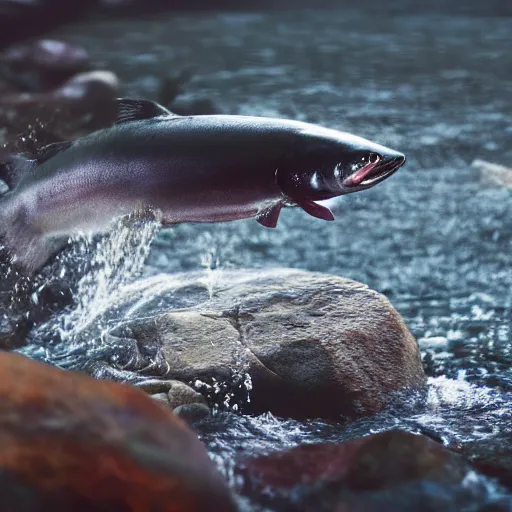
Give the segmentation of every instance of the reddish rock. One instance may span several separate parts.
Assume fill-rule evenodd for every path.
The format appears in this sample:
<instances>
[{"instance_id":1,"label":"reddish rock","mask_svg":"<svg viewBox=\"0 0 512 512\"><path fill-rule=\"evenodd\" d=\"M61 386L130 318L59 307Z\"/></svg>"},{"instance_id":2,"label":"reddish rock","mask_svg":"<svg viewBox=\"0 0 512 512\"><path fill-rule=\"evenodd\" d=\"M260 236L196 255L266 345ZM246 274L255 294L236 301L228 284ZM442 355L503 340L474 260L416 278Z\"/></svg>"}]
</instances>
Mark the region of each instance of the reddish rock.
<instances>
[{"instance_id":1,"label":"reddish rock","mask_svg":"<svg viewBox=\"0 0 512 512\"><path fill-rule=\"evenodd\" d=\"M359 490L371 490L398 485L408 481L424 479L446 483L460 483L469 471L468 463L460 456L448 450L438 443L425 436L412 434L404 431L394 430L362 438L363 444L359 447L355 445L356 452L352 458L346 480L348 487Z\"/></svg>"},{"instance_id":2,"label":"reddish rock","mask_svg":"<svg viewBox=\"0 0 512 512\"><path fill-rule=\"evenodd\" d=\"M126 385L97 381L89 377L60 370L15 354L0 353L0 510L5 511L148 511L176 512L195 511L233 511L234 507L229 493L221 477L208 457L206 450L184 423L141 391Z\"/></svg>"},{"instance_id":3,"label":"reddish rock","mask_svg":"<svg viewBox=\"0 0 512 512\"><path fill-rule=\"evenodd\" d=\"M242 460L237 467L237 472L243 477L244 483L243 493L252 495L262 493L270 496L277 495L287 496L296 486L310 486L320 483L325 484L332 481L340 481L346 478L351 460L355 452L366 442L366 437L349 442L337 444L329 443L305 444L292 449L263 456Z\"/></svg>"},{"instance_id":4,"label":"reddish rock","mask_svg":"<svg viewBox=\"0 0 512 512\"><path fill-rule=\"evenodd\" d=\"M397 510L414 510L419 506L424 510L452 510L451 504L459 506L465 502L486 504L489 497L485 485L478 481L478 476L471 477L472 469L463 457L450 451L427 437L413 434L404 431L394 430L338 444L331 443L304 445L285 451L241 460L237 467L241 493L266 505L289 511L314 512L355 510L368 511ZM471 486L462 484L466 479L472 482Z\"/></svg>"},{"instance_id":5,"label":"reddish rock","mask_svg":"<svg viewBox=\"0 0 512 512\"><path fill-rule=\"evenodd\" d=\"M458 448L462 454L466 456L479 471L493 478L497 478L503 485L512 490L512 445L510 432L504 432L497 436L494 436L488 439L480 439L465 443Z\"/></svg>"}]
</instances>

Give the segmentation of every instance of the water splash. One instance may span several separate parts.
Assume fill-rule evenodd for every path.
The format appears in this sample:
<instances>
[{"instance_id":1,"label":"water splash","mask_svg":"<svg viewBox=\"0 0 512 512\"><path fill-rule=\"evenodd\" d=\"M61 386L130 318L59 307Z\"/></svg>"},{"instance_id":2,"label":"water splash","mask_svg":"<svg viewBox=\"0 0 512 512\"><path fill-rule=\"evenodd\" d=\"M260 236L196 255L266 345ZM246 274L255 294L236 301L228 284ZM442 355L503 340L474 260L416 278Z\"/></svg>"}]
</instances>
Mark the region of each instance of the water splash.
<instances>
[{"instance_id":1,"label":"water splash","mask_svg":"<svg viewBox=\"0 0 512 512\"><path fill-rule=\"evenodd\" d=\"M213 405L214 412L227 411L238 412L243 406L251 401L250 396L252 388L252 380L249 372L250 364L241 341L237 340L233 346L231 374L229 379L221 382L214 379L209 383L197 380L191 384L199 391L208 396ZM222 282L223 276L223 269L231 266L231 259L234 242L231 235L226 231L204 231L199 238L198 243L200 250L200 265L205 268L205 277L199 280L208 290L210 301L212 301Z\"/></svg>"},{"instance_id":2,"label":"water splash","mask_svg":"<svg viewBox=\"0 0 512 512\"><path fill-rule=\"evenodd\" d=\"M463 369L455 380L442 376L429 378L427 399L424 411L417 415L412 415L407 422L437 433L448 445L454 442L461 444L478 440L491 439L498 437L509 429L506 425L512 418L512 412L508 404L508 397L492 388L473 384L468 380ZM467 418L465 422L460 421L463 417Z\"/></svg>"},{"instance_id":3,"label":"water splash","mask_svg":"<svg viewBox=\"0 0 512 512\"><path fill-rule=\"evenodd\" d=\"M62 313L36 329L31 336L32 340L54 338L58 339L55 344L50 344L45 347L39 346L39 357L58 364L60 360L72 357L79 350L93 350L101 341L103 334L107 333L109 328L103 315L108 310L116 308L116 304L121 303L124 291L142 271L150 250L151 243L160 225L158 221L136 215L115 220L108 234L99 239L81 234L73 239L74 245L71 251L59 257L61 265L60 277L65 277L69 267L77 267L82 276L79 280L73 294L74 302L73 308ZM29 346L30 355L34 357L34 346ZM96 334L91 340L89 335L92 328Z\"/></svg>"},{"instance_id":4,"label":"water splash","mask_svg":"<svg viewBox=\"0 0 512 512\"><path fill-rule=\"evenodd\" d=\"M211 405L213 414L217 414L225 412L231 412L236 413L240 411L243 406L251 401L250 394L253 388L252 381L249 371L249 365L246 357L239 352L236 352L233 358L233 364L231 368L231 374L230 378L222 381L212 377L209 383L204 380L197 379L189 383L192 386L199 392L205 396Z\"/></svg>"},{"instance_id":5,"label":"water splash","mask_svg":"<svg viewBox=\"0 0 512 512\"><path fill-rule=\"evenodd\" d=\"M222 267L221 252L211 232L206 232L201 235L199 243L204 247L201 253L200 262L201 266L205 268L206 272L206 276L202 281L207 288L211 300L213 299L216 289L221 281Z\"/></svg>"},{"instance_id":6,"label":"water splash","mask_svg":"<svg viewBox=\"0 0 512 512\"><path fill-rule=\"evenodd\" d=\"M137 342L124 327L132 321L149 316L154 317L174 309L191 307L210 312L223 278L224 262L222 255L227 241L208 234L197 241L201 244L200 261L205 271L192 276L167 274L149 275L140 278L159 224L154 220L132 218L115 221L109 234L99 239L83 235L75 239L72 250L60 256L56 274L61 278L78 269L79 278L73 290L74 306L33 330L30 336L32 343L19 351L25 354L70 369L82 368L90 362L101 362L113 370L127 370L126 378L140 378L138 364L125 367L130 351L138 352ZM252 383L249 373L249 362L241 339L236 339L229 348L231 353L229 377L221 380L209 379L205 382L190 383L208 397L215 410L237 412L250 402ZM208 293L206 297L199 294L197 301L180 300L178 290L199 284ZM154 353L144 352L144 365L151 365L153 361L160 361L157 345ZM152 377L164 375L159 372Z\"/></svg>"},{"instance_id":7,"label":"water splash","mask_svg":"<svg viewBox=\"0 0 512 512\"><path fill-rule=\"evenodd\" d=\"M88 254L92 252L92 259L88 262L89 270L79 281L76 294L76 308L62 318L60 334L63 341L71 341L100 317L109 308L123 296L123 287L132 282L141 272L149 253L151 243L160 224L155 221L139 221L134 225L124 219L119 219L114 225L110 235L103 238L96 243L89 237L81 237L76 249L83 254Z\"/></svg>"}]
</instances>

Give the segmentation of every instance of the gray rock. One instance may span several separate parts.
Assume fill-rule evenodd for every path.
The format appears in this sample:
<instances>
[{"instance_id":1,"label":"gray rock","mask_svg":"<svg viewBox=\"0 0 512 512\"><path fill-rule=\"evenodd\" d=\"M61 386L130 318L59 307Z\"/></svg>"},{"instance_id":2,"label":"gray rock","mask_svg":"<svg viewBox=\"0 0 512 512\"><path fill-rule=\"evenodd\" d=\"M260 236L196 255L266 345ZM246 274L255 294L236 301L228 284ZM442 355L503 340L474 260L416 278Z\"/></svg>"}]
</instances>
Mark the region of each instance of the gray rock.
<instances>
[{"instance_id":1,"label":"gray rock","mask_svg":"<svg viewBox=\"0 0 512 512\"><path fill-rule=\"evenodd\" d=\"M176 381L172 380L154 379L148 379L135 383L135 385L147 393L151 395L161 393L167 394L173 385Z\"/></svg>"},{"instance_id":2,"label":"gray rock","mask_svg":"<svg viewBox=\"0 0 512 512\"><path fill-rule=\"evenodd\" d=\"M181 381L171 380L150 379L133 383L135 386L152 395L154 399L164 402L173 409L183 405L194 404L207 404L203 395Z\"/></svg>"},{"instance_id":3,"label":"gray rock","mask_svg":"<svg viewBox=\"0 0 512 512\"><path fill-rule=\"evenodd\" d=\"M477 159L472 163L472 167L480 172L482 182L488 185L503 187L512 189L512 168Z\"/></svg>"},{"instance_id":4,"label":"gray rock","mask_svg":"<svg viewBox=\"0 0 512 512\"><path fill-rule=\"evenodd\" d=\"M385 297L364 285L344 278L289 269L256 271L223 271L205 280L205 273L198 272L151 278L136 288L137 314L110 333L112 339L126 337L133 339L130 345L167 363L168 367L165 377L190 383L210 399L227 405L240 404L248 412L258 413L269 411L277 415L292 417L309 417L352 418L377 412L387 405L395 391L422 386L425 378L417 344L403 320ZM141 295L152 297L141 305ZM146 360L144 373L149 376Z\"/></svg>"},{"instance_id":5,"label":"gray rock","mask_svg":"<svg viewBox=\"0 0 512 512\"><path fill-rule=\"evenodd\" d=\"M206 401L202 394L196 391L187 385L179 381L173 381L172 387L170 389L168 393L168 399L172 408L175 409L182 406L192 404L206 404Z\"/></svg>"},{"instance_id":6,"label":"gray rock","mask_svg":"<svg viewBox=\"0 0 512 512\"><path fill-rule=\"evenodd\" d=\"M152 398L163 405L167 407L170 407L170 405L168 397L166 393L159 393L151 395L151 399Z\"/></svg>"},{"instance_id":7,"label":"gray rock","mask_svg":"<svg viewBox=\"0 0 512 512\"><path fill-rule=\"evenodd\" d=\"M188 423L191 423L199 421L209 416L211 411L207 405L200 403L193 403L189 404L181 405L174 409L174 414L181 418Z\"/></svg>"}]
</instances>

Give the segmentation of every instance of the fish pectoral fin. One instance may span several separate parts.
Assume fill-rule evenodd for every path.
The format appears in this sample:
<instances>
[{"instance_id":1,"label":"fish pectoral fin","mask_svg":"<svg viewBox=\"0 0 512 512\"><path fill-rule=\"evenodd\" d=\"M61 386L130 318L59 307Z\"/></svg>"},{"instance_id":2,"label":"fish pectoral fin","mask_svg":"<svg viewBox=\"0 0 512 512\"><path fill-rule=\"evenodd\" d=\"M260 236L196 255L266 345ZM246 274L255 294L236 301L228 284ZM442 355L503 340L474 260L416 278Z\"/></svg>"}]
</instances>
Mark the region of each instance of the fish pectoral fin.
<instances>
[{"instance_id":1,"label":"fish pectoral fin","mask_svg":"<svg viewBox=\"0 0 512 512\"><path fill-rule=\"evenodd\" d=\"M306 212L310 215L314 217L328 221L332 221L335 219L333 214L330 209L322 205L318 204L311 200L304 199L302 200L295 200L298 206L302 208Z\"/></svg>"},{"instance_id":2,"label":"fish pectoral fin","mask_svg":"<svg viewBox=\"0 0 512 512\"><path fill-rule=\"evenodd\" d=\"M173 116L180 117L155 102L149 100L145 100L122 98L118 99L114 100L116 111L114 124L121 124L135 121L152 119L158 117L164 116L169 117Z\"/></svg>"},{"instance_id":3,"label":"fish pectoral fin","mask_svg":"<svg viewBox=\"0 0 512 512\"><path fill-rule=\"evenodd\" d=\"M278 203L265 209L259 213L256 218L257 222L258 222L265 227L270 228L276 228L278 220L283 205L282 203Z\"/></svg>"}]
</instances>

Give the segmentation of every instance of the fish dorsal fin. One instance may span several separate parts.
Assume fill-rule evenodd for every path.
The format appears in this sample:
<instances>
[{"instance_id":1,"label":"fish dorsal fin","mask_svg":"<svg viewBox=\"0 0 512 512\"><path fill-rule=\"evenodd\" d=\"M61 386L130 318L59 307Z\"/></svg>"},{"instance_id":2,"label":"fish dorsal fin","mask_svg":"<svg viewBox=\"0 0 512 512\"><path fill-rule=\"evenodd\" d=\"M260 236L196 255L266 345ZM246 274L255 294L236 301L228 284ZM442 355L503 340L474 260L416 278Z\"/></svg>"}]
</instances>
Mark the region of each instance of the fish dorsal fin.
<instances>
[{"instance_id":1,"label":"fish dorsal fin","mask_svg":"<svg viewBox=\"0 0 512 512\"><path fill-rule=\"evenodd\" d=\"M130 99L120 98L115 100L117 110L114 124L120 124L142 120L146 120L162 116L177 116L157 103L149 100Z\"/></svg>"},{"instance_id":2,"label":"fish dorsal fin","mask_svg":"<svg viewBox=\"0 0 512 512\"><path fill-rule=\"evenodd\" d=\"M73 141L63 141L50 144L39 149L34 158L37 163L41 164L45 162L59 153L69 148L73 145Z\"/></svg>"}]
</instances>

